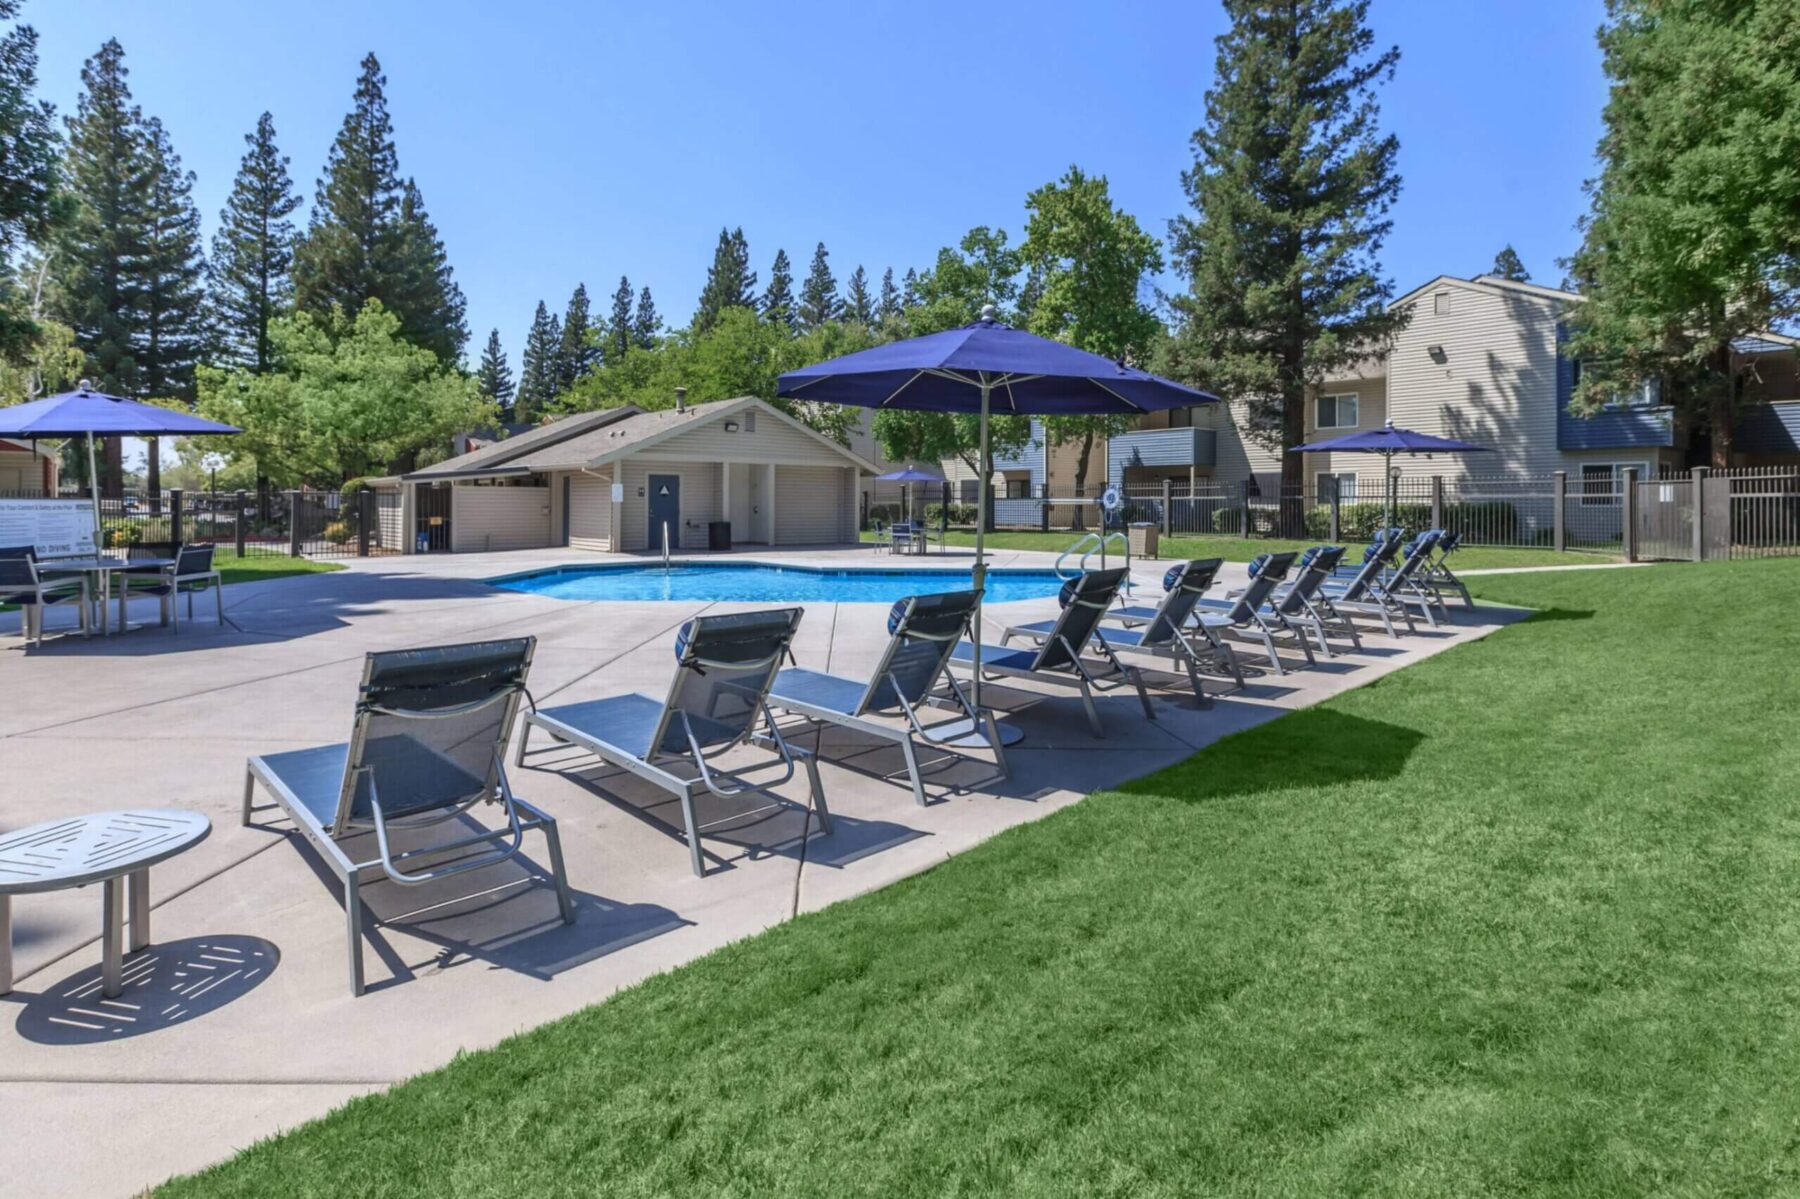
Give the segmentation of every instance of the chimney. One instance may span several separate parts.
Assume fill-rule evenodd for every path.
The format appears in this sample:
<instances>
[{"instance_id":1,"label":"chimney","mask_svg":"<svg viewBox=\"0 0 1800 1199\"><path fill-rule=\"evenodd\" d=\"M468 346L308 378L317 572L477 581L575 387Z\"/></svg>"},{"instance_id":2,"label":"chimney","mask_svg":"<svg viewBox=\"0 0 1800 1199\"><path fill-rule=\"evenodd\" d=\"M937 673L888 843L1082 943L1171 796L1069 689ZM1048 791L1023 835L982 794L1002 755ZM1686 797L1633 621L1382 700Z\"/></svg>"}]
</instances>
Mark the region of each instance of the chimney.
<instances>
[{"instance_id":1,"label":"chimney","mask_svg":"<svg viewBox=\"0 0 1800 1199\"><path fill-rule=\"evenodd\" d=\"M687 389L684 385L675 387L675 405L677 413L685 413L687 409L686 401Z\"/></svg>"}]
</instances>

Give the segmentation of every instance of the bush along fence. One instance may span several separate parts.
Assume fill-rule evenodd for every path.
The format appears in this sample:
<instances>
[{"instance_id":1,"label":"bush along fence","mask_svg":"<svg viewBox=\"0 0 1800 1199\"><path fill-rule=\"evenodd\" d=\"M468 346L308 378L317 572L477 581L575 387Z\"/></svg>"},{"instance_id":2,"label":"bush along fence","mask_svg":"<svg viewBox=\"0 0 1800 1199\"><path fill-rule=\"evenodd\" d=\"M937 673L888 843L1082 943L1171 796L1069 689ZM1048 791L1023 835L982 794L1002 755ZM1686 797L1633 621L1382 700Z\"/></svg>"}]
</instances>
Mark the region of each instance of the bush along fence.
<instances>
[{"instance_id":1,"label":"bush along fence","mask_svg":"<svg viewBox=\"0 0 1800 1199\"><path fill-rule=\"evenodd\" d=\"M245 491L188 493L176 488L156 495L133 491L100 499L103 546L109 551L163 557L180 544L212 544L222 554L241 558L274 557L342 558L403 552L398 530L399 491L380 492L360 487L339 493L315 491L273 491L262 497ZM89 499L80 489L64 488L53 496L38 490L0 492L0 497Z\"/></svg>"},{"instance_id":2,"label":"bush along fence","mask_svg":"<svg viewBox=\"0 0 1800 1199\"><path fill-rule=\"evenodd\" d=\"M1618 554L1631 560L1699 560L1800 554L1800 466L1686 471L1652 476L1610 465L1576 474L1560 471L1536 476L1404 477L1392 480L1393 523L1410 529L1442 528L1460 533L1465 544ZM1384 498L1325 477L1300 489L1266 488L1254 482L1189 484L1184 478L1124 487L1125 506L1105 524L1154 524L1164 536L1223 536L1344 542L1368 540L1383 521ZM1092 495L994 496L990 528L1078 533L1102 526L1097 487ZM928 523L973 526L978 504L949 500L950 488L923 488L910 499L910 513ZM900 519L904 503L897 488L883 492L878 484L863 510L865 528Z\"/></svg>"}]
</instances>

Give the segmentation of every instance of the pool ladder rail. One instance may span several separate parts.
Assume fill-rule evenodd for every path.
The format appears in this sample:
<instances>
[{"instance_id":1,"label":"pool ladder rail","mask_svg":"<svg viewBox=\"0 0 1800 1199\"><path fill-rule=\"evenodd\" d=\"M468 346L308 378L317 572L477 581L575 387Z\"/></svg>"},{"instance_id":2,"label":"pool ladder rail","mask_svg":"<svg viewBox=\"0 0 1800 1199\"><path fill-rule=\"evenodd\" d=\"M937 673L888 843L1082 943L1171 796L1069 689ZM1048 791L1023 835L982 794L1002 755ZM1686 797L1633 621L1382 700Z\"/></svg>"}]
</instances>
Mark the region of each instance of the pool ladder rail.
<instances>
[{"instance_id":1,"label":"pool ladder rail","mask_svg":"<svg viewBox=\"0 0 1800 1199\"><path fill-rule=\"evenodd\" d=\"M662 524L662 562L665 573L670 569L670 535L669 524L665 520Z\"/></svg>"},{"instance_id":2,"label":"pool ladder rail","mask_svg":"<svg viewBox=\"0 0 1800 1199\"><path fill-rule=\"evenodd\" d=\"M1088 560L1097 551L1100 555L1102 568L1104 568L1107 555L1107 547L1116 541L1121 548L1127 569L1130 565L1129 542L1124 533L1115 531L1110 533L1088 532L1059 554L1053 569L1059 578L1066 582L1077 577L1088 569ZM1074 571L1065 573L1064 561L1077 553L1079 556ZM1132 581L1128 572L1121 588L1122 595L1129 595L1132 590Z\"/></svg>"}]
</instances>

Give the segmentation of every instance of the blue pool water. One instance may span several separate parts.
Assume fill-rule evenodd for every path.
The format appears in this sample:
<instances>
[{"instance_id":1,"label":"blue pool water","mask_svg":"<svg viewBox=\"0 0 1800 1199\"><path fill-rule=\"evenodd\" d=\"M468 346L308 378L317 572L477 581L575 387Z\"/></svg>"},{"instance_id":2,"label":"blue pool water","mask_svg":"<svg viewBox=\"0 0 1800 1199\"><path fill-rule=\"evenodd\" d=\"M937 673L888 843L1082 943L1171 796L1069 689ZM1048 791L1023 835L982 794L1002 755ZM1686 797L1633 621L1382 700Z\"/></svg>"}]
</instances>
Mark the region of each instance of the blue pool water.
<instances>
[{"instance_id":1,"label":"blue pool water","mask_svg":"<svg viewBox=\"0 0 1800 1199\"><path fill-rule=\"evenodd\" d=\"M968 589L971 577L966 570L880 569L825 569L743 562L673 565L666 570L659 564L561 567L488 580L495 587L570 600L776 602L865 602L889 604L906 596ZM994 603L1055 596L1062 582L1053 571L1041 569L989 569L985 600Z\"/></svg>"}]
</instances>

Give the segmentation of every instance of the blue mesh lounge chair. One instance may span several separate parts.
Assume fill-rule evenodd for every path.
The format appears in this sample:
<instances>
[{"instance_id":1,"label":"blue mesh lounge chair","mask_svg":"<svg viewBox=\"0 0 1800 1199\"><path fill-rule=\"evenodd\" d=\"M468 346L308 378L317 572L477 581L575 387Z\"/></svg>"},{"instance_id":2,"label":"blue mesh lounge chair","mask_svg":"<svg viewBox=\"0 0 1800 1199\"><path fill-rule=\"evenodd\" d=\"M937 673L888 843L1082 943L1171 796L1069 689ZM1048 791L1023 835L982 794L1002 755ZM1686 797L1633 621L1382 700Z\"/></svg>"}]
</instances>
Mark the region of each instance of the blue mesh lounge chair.
<instances>
[{"instance_id":1,"label":"blue mesh lounge chair","mask_svg":"<svg viewBox=\"0 0 1800 1199\"><path fill-rule=\"evenodd\" d=\"M1233 638L1261 645L1268 658L1272 672L1279 676L1287 673L1278 654L1278 642L1286 639L1302 652L1310 666L1317 661L1304 635L1296 632L1271 601L1277 587L1285 581L1298 556L1297 552L1257 555L1250 564L1251 581L1241 594L1223 599L1202 598L1197 605L1201 612L1225 617L1228 623L1219 631Z\"/></svg>"},{"instance_id":2,"label":"blue mesh lounge chair","mask_svg":"<svg viewBox=\"0 0 1800 1199\"><path fill-rule=\"evenodd\" d=\"M1353 651L1360 651L1362 647L1360 634L1353 623L1330 610L1323 591L1346 551L1340 546L1316 546L1303 552L1296 563L1297 573L1291 582L1278 586L1271 596L1270 606L1277 617L1298 637L1312 636L1320 654L1329 659L1334 656L1328 636L1334 631L1351 642Z\"/></svg>"},{"instance_id":3,"label":"blue mesh lounge chair","mask_svg":"<svg viewBox=\"0 0 1800 1199\"><path fill-rule=\"evenodd\" d=\"M47 607L66 602L77 602L80 632L85 636L89 633L90 594L86 575L62 576L46 579L39 576L34 548L30 546L0 548L0 603L14 603L21 607L21 632L30 644L41 646L44 628L44 612Z\"/></svg>"},{"instance_id":4,"label":"blue mesh lounge chair","mask_svg":"<svg viewBox=\"0 0 1800 1199\"><path fill-rule=\"evenodd\" d=\"M1389 635L1395 635L1393 617L1403 618L1410 632L1417 629L1411 614L1416 608L1432 627L1437 627L1436 610L1443 610L1442 598L1419 585L1416 576L1429 562L1441 530L1425 530L1400 549L1401 562L1394 569L1376 572L1375 577L1353 581L1349 584L1327 583L1320 591L1338 613L1349 615L1373 615L1380 619Z\"/></svg>"},{"instance_id":5,"label":"blue mesh lounge chair","mask_svg":"<svg viewBox=\"0 0 1800 1199\"><path fill-rule=\"evenodd\" d=\"M682 626L675 645L677 668L665 700L635 693L533 711L527 718L517 754L523 763L531 728L535 726L679 797L694 875L704 877L704 858L693 802L700 790L725 798L756 794L772 801L762 810L787 804L770 790L793 779L797 762L805 765L813 807L823 832L830 834L831 824L815 759L809 752L787 745L768 706L769 690L797 628L803 610L792 608L695 617ZM715 766L712 759L747 742L772 751L772 759L730 773ZM752 780L747 773L777 766L785 770L779 777ZM737 820L752 813L736 812L728 819Z\"/></svg>"},{"instance_id":6,"label":"blue mesh lounge chair","mask_svg":"<svg viewBox=\"0 0 1800 1199\"><path fill-rule=\"evenodd\" d=\"M1475 607L1468 588L1448 567L1448 556L1459 548L1462 542L1462 533L1455 531L1445 531L1438 539L1434 558L1420 568L1419 583L1424 587L1438 593L1441 599L1444 591L1453 591L1460 594L1464 607L1471 610Z\"/></svg>"},{"instance_id":7,"label":"blue mesh lounge chair","mask_svg":"<svg viewBox=\"0 0 1800 1199\"><path fill-rule=\"evenodd\" d=\"M525 831L541 830L547 840L550 872L564 922L575 919L554 819L511 794L504 768L504 752L524 691L536 639L526 638L367 654L350 742L249 758L241 819L250 824L255 786L260 783L343 883L352 993L364 992L359 886L379 876L410 887L501 863L519 853ZM402 852L394 852L389 830L415 829L458 819L483 800L501 805L506 826ZM355 861L340 841L371 832L375 838L375 855ZM438 858L441 864L414 868L416 858Z\"/></svg>"},{"instance_id":8,"label":"blue mesh lounge chair","mask_svg":"<svg viewBox=\"0 0 1800 1199\"><path fill-rule=\"evenodd\" d=\"M1355 628L1351 615L1371 615L1380 620L1388 636L1398 636L1394 618L1397 614L1411 632L1415 626L1403 604L1396 611L1376 602L1373 589L1390 573L1393 560L1398 554L1402 543L1398 538L1378 538L1365 552L1362 564L1351 569L1340 564L1335 577L1322 585L1311 601L1314 611L1324 619L1328 628L1341 632ZM1342 573L1347 569L1353 570L1347 579Z\"/></svg>"},{"instance_id":9,"label":"blue mesh lounge chair","mask_svg":"<svg viewBox=\"0 0 1800 1199\"><path fill-rule=\"evenodd\" d=\"M1063 611L1044 634L1041 643L1035 650L1010 650L989 645L982 647L979 662L973 644L960 641L952 650L953 661L981 671L984 679L1007 677L1078 686L1089 723L1095 738L1106 735L1093 700L1094 693L1107 691L1129 684L1135 688L1147 718L1156 720L1139 670L1120 662L1099 633L1099 622L1114 600L1127 574L1126 567L1086 572L1066 584L1062 592ZM1103 662L1084 661L1082 653L1092 643ZM1103 673L1095 673L1095 665L1105 666Z\"/></svg>"},{"instance_id":10,"label":"blue mesh lounge chair","mask_svg":"<svg viewBox=\"0 0 1800 1199\"><path fill-rule=\"evenodd\" d=\"M120 576L121 602L136 594L155 595L161 600L163 618L179 632L179 613L175 600L184 594L187 598L188 619L193 620L194 594L210 589L214 593L217 622L223 626L222 583L220 572L213 567L214 547L210 545L183 546L176 551L174 567L148 572L125 572Z\"/></svg>"},{"instance_id":11,"label":"blue mesh lounge chair","mask_svg":"<svg viewBox=\"0 0 1800 1199\"><path fill-rule=\"evenodd\" d=\"M944 738L919 720L919 711L930 703L941 681L946 686L949 700L964 716L945 725L964 736L977 720L985 725L1002 777L1008 772L1000 735L991 710L978 715L947 669L951 652L966 634L979 597L973 591L907 597L894 604L889 617L890 640L879 664L866 681L799 668L779 671L768 698L771 706L820 724L833 724L899 744L916 802L922 806L927 803L913 738L938 745ZM876 714L899 714L906 722L905 728L873 719Z\"/></svg>"},{"instance_id":12,"label":"blue mesh lounge chair","mask_svg":"<svg viewBox=\"0 0 1800 1199\"><path fill-rule=\"evenodd\" d=\"M1229 673L1241 689L1245 681L1231 647L1213 638L1207 628L1194 620L1198 600L1212 584L1222 563L1221 559L1194 560L1171 568L1165 578L1165 596L1156 608L1131 607L1110 609L1101 619L1127 624L1124 628L1103 631L1104 643L1115 652L1139 653L1180 662L1184 666L1197 701L1202 707L1210 705L1200 674L1203 664ZM1040 644L1055 626L1051 620L1005 628L1001 644L1005 644L1017 634ZM1219 622L1223 618L1209 617L1210 622Z\"/></svg>"},{"instance_id":13,"label":"blue mesh lounge chair","mask_svg":"<svg viewBox=\"0 0 1800 1199\"><path fill-rule=\"evenodd\" d=\"M1392 563L1405 539L1405 531L1400 528L1377 529L1368 545L1364 547L1360 558L1356 563L1342 562L1334 572L1334 578L1342 580L1355 578L1367 568L1371 562L1378 562L1382 570L1392 569Z\"/></svg>"}]
</instances>

